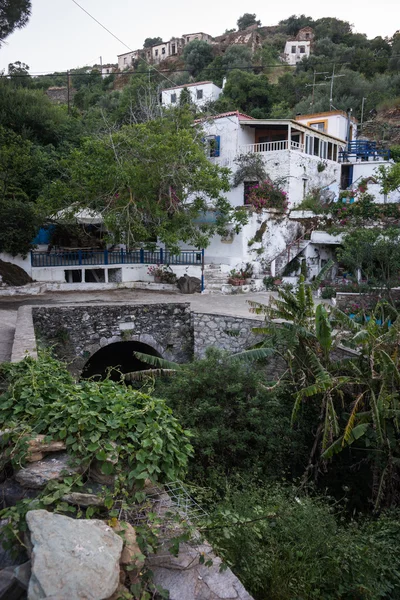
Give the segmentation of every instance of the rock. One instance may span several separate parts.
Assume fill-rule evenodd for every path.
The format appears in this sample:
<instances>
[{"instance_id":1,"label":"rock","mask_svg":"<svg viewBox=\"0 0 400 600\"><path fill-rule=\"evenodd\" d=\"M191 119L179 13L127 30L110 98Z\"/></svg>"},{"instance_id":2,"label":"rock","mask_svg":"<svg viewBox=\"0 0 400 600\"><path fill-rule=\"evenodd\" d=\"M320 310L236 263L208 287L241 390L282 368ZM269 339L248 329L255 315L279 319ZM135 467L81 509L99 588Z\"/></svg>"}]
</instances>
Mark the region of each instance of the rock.
<instances>
[{"instance_id":1,"label":"rock","mask_svg":"<svg viewBox=\"0 0 400 600\"><path fill-rule=\"evenodd\" d=\"M113 528L115 532L121 534L124 544L120 559L120 565L132 565L139 569L141 569L144 565L144 559L136 539L136 532L132 525L126 522L121 523L119 521Z\"/></svg>"},{"instance_id":2,"label":"rock","mask_svg":"<svg viewBox=\"0 0 400 600\"><path fill-rule=\"evenodd\" d=\"M15 478L23 487L38 489L45 487L48 482L52 480L61 480L64 475L71 475L79 472L79 468L70 466L71 459L67 453L59 453L57 457L49 456L40 461L32 463L16 473Z\"/></svg>"},{"instance_id":3,"label":"rock","mask_svg":"<svg viewBox=\"0 0 400 600\"><path fill-rule=\"evenodd\" d=\"M65 443L61 441L55 441L45 442L46 435L37 435L34 439L29 440L27 453L26 460L30 462L34 462L43 459L44 454L51 452L59 452L66 449Z\"/></svg>"},{"instance_id":4,"label":"rock","mask_svg":"<svg viewBox=\"0 0 400 600\"><path fill-rule=\"evenodd\" d=\"M104 506L104 497L98 496L94 494L83 493L79 492L72 492L65 495L61 499L71 504L85 507L90 506Z\"/></svg>"},{"instance_id":5,"label":"rock","mask_svg":"<svg viewBox=\"0 0 400 600\"><path fill-rule=\"evenodd\" d=\"M220 570L221 560L213 554L211 547L207 544L193 547L186 544L181 544L178 557L168 556L166 551L162 550L162 555L150 557L148 565L153 573L153 579L154 583L169 591L169 600L254 600L229 568L222 572ZM202 554L206 562L209 558L213 561L210 567L199 563L199 559Z\"/></svg>"},{"instance_id":6,"label":"rock","mask_svg":"<svg viewBox=\"0 0 400 600\"><path fill-rule=\"evenodd\" d=\"M177 282L178 289L184 294L188 294L199 293L201 292L201 280L196 277L188 276L186 273L184 276L179 278Z\"/></svg>"},{"instance_id":7,"label":"rock","mask_svg":"<svg viewBox=\"0 0 400 600\"><path fill-rule=\"evenodd\" d=\"M0 571L0 600L18 600L26 598L26 589L27 591L30 575L30 561L17 567L8 567Z\"/></svg>"},{"instance_id":8,"label":"rock","mask_svg":"<svg viewBox=\"0 0 400 600\"><path fill-rule=\"evenodd\" d=\"M8 479L1 483L0 484L0 509L9 507L14 506L19 501L25 498L33 498L38 494L33 490L29 490L23 487L17 482L12 479Z\"/></svg>"},{"instance_id":9,"label":"rock","mask_svg":"<svg viewBox=\"0 0 400 600\"><path fill-rule=\"evenodd\" d=\"M84 520L74 519L42 510L34 510L27 513L26 520L30 531L33 545L32 558L32 575L29 583L28 600L40 600L52 598L71 600L105 600L114 594L119 584L120 569L119 564L123 543L121 537L114 533L112 529L101 520Z\"/></svg>"}]
</instances>

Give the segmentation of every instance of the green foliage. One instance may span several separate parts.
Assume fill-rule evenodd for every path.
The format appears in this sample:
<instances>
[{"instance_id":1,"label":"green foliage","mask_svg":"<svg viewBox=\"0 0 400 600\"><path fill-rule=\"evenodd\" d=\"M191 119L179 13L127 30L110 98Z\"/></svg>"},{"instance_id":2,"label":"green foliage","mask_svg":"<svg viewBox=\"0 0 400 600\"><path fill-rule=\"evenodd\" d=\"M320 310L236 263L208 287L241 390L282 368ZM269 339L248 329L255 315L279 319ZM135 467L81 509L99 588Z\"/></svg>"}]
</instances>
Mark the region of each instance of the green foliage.
<instances>
[{"instance_id":1,"label":"green foliage","mask_svg":"<svg viewBox=\"0 0 400 600\"><path fill-rule=\"evenodd\" d=\"M291 402L288 394L283 392L278 395L266 388L264 375L251 365L232 358L226 353L213 349L208 349L205 358L181 367L172 379L157 381L156 393L166 398L174 413L185 428L190 428L193 435L192 441L195 451L190 467L191 478L203 483L212 484L219 488L222 482L218 480L238 471L244 473L250 470L254 474L276 477L296 471L307 453L307 444L303 430L290 431Z\"/></svg>"},{"instance_id":2,"label":"green foliage","mask_svg":"<svg viewBox=\"0 0 400 600\"><path fill-rule=\"evenodd\" d=\"M245 46L241 45L232 45L227 48L222 58L222 65L226 71L234 69L245 69L251 66L252 60L252 55L250 49Z\"/></svg>"},{"instance_id":3,"label":"green foliage","mask_svg":"<svg viewBox=\"0 0 400 600\"><path fill-rule=\"evenodd\" d=\"M233 179L233 186L236 187L247 180L248 181L263 181L267 175L262 155L255 153L248 153L246 154L241 154L237 155L234 161L237 166Z\"/></svg>"},{"instance_id":4,"label":"green foliage","mask_svg":"<svg viewBox=\"0 0 400 600\"><path fill-rule=\"evenodd\" d=\"M383 231L375 228L373 229L355 229L345 235L341 246L337 252L338 259L343 265L347 269L356 276L358 268L360 270L363 278L374 282L377 286L384 287L390 294L390 289L398 285L400 273L400 261L399 232L397 228L390 228Z\"/></svg>"},{"instance_id":5,"label":"green foliage","mask_svg":"<svg viewBox=\"0 0 400 600\"><path fill-rule=\"evenodd\" d=\"M143 45L143 48L148 48L154 45L161 44L163 40L162 39L161 37L148 37L150 38L146 38Z\"/></svg>"},{"instance_id":6,"label":"green foliage","mask_svg":"<svg viewBox=\"0 0 400 600\"><path fill-rule=\"evenodd\" d=\"M224 97L228 98L232 101L234 108L244 111L257 118L268 118L269 110L272 104L273 94L273 89L266 75L262 74L258 75L245 71L233 70L229 75L224 90Z\"/></svg>"},{"instance_id":7,"label":"green foliage","mask_svg":"<svg viewBox=\"0 0 400 600\"><path fill-rule=\"evenodd\" d=\"M73 151L64 165L68 176L52 185L48 193L54 201L54 212L62 199L63 206L70 206L73 201L102 212L108 229L116 240L121 239L130 247L142 240L158 237L171 249L176 248L180 241L188 242L197 247L205 247L214 232L225 233L227 222L234 223L238 229L247 217L244 210L240 211L234 210L223 195L229 188L228 171L212 164L206 157L202 140L192 122L191 111L179 109L171 112L169 118L151 120L146 123L122 127L118 132L83 140L80 148ZM204 225L193 221L208 209L212 203L218 215L216 224Z\"/></svg>"},{"instance_id":8,"label":"green foliage","mask_svg":"<svg viewBox=\"0 0 400 600\"><path fill-rule=\"evenodd\" d=\"M227 563L231 566L249 592L258 600L291 600L295 599L320 600L355 599L359 600L396 599L400 598L400 564L398 557L393 564L393 554L400 539L400 530L397 513L384 514L377 520L344 521L339 514L335 513L329 500L307 497L294 489L268 485L260 487L244 482L241 487L234 485L213 516L215 524L207 533L207 537Z\"/></svg>"},{"instance_id":9,"label":"green foliage","mask_svg":"<svg viewBox=\"0 0 400 600\"><path fill-rule=\"evenodd\" d=\"M154 481L174 481L182 476L192 451L188 432L184 431L163 400L152 398L125 385L121 382L83 380L76 384L63 364L45 355L41 355L37 361L27 358L13 365L2 365L1 372L7 384L7 390L1 397L2 412L0 418L0 427L10 429L9 444L3 454L3 460L11 460L15 466L24 463L28 438L44 433L50 439L64 441L69 454L76 459L84 473L88 472L91 463L95 458L100 462L102 473L117 475L119 483L117 487L122 495L133 496L136 490L142 488L145 478ZM108 459L118 459L115 465Z\"/></svg>"},{"instance_id":10,"label":"green foliage","mask_svg":"<svg viewBox=\"0 0 400 600\"><path fill-rule=\"evenodd\" d=\"M396 163L399 163L400 161L400 145L394 145L390 147L390 151L391 157Z\"/></svg>"},{"instance_id":11,"label":"green foliage","mask_svg":"<svg viewBox=\"0 0 400 600\"><path fill-rule=\"evenodd\" d=\"M195 78L205 67L210 64L213 59L213 53L211 45L204 41L200 40L194 40L186 45L183 52L183 57L186 67Z\"/></svg>"},{"instance_id":12,"label":"green foliage","mask_svg":"<svg viewBox=\"0 0 400 600\"><path fill-rule=\"evenodd\" d=\"M256 14L246 13L245 12L237 21L237 26L239 30L243 30L253 25L261 26L261 21L256 19Z\"/></svg>"},{"instance_id":13,"label":"green foliage","mask_svg":"<svg viewBox=\"0 0 400 600\"><path fill-rule=\"evenodd\" d=\"M9 36L15 29L19 29L25 26L29 19L31 12L31 0L3 0L0 4L0 47L3 45L5 38Z\"/></svg>"}]
</instances>

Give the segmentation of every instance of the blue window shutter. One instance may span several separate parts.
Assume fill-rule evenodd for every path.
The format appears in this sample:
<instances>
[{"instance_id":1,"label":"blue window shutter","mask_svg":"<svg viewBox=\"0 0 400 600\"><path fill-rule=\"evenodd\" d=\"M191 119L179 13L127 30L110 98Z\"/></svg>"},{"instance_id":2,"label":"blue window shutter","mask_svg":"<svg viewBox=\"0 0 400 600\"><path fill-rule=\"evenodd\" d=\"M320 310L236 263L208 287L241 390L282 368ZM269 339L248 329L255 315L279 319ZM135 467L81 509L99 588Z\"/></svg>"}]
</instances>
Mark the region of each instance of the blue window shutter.
<instances>
[{"instance_id":1,"label":"blue window shutter","mask_svg":"<svg viewBox=\"0 0 400 600\"><path fill-rule=\"evenodd\" d=\"M214 157L219 157L220 155L220 136L215 136L215 144L214 153Z\"/></svg>"}]
</instances>

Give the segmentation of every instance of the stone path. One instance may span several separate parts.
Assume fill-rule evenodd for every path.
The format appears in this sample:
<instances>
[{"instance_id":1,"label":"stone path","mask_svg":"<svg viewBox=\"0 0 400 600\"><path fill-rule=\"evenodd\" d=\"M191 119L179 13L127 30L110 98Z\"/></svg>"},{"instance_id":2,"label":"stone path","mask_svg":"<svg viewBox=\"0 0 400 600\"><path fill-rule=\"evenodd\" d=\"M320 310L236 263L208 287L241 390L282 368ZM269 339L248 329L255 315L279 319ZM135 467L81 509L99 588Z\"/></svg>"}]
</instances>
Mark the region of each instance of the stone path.
<instances>
[{"instance_id":1,"label":"stone path","mask_svg":"<svg viewBox=\"0 0 400 600\"><path fill-rule=\"evenodd\" d=\"M17 314L15 310L5 310L0 307L0 363L5 362L10 360L14 336Z\"/></svg>"}]
</instances>

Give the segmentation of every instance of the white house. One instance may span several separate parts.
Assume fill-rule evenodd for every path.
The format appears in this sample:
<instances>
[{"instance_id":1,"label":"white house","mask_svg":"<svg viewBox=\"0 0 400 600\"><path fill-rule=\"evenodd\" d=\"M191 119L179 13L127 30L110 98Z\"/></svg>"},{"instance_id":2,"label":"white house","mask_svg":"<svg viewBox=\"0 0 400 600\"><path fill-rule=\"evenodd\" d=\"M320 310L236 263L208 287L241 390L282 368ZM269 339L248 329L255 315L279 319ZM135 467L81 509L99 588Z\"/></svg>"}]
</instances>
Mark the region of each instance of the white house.
<instances>
[{"instance_id":1,"label":"white house","mask_svg":"<svg viewBox=\"0 0 400 600\"><path fill-rule=\"evenodd\" d=\"M118 55L118 69L121 71L128 69L132 67L133 63L139 59L141 55L142 50L134 50L136 51L132 51Z\"/></svg>"},{"instance_id":2,"label":"white house","mask_svg":"<svg viewBox=\"0 0 400 600\"><path fill-rule=\"evenodd\" d=\"M346 142L351 141L357 137L357 119L349 113L339 110L323 112L296 116L296 121L321 132L329 134Z\"/></svg>"},{"instance_id":3,"label":"white house","mask_svg":"<svg viewBox=\"0 0 400 600\"><path fill-rule=\"evenodd\" d=\"M266 172L271 179L279 182L281 187L287 194L291 210L299 205L308 193L315 188L328 188L338 195L341 170L338 158L345 147L345 141L295 120L287 119L255 119L241 113L233 111L200 121L204 132L209 156L211 161L221 166L228 167L235 173L238 168L239 157L250 153L259 154L262 158ZM219 263L228 268L242 262L261 260L270 261L287 247L302 232L299 224L286 218L277 219L266 210L260 215L249 211L249 222L239 234L232 234L223 239L215 235L206 252L206 261ZM249 189L257 181L245 180L228 192L227 198L233 207L246 206ZM253 244L252 241L263 222L267 222L261 244Z\"/></svg>"},{"instance_id":4,"label":"white house","mask_svg":"<svg viewBox=\"0 0 400 600\"><path fill-rule=\"evenodd\" d=\"M208 102L217 100L222 93L222 89L217 86L211 81L206 81L202 82L198 82L175 87L162 90L162 102L163 106L171 106L179 104L180 95L185 88L189 90L192 102L197 106L202 107Z\"/></svg>"},{"instance_id":5,"label":"white house","mask_svg":"<svg viewBox=\"0 0 400 600\"><path fill-rule=\"evenodd\" d=\"M290 65L295 65L305 58L310 55L311 47L311 41L305 41L291 40L286 42L284 52L284 60Z\"/></svg>"},{"instance_id":6,"label":"white house","mask_svg":"<svg viewBox=\"0 0 400 600\"><path fill-rule=\"evenodd\" d=\"M182 37L184 45L186 45L191 42L195 40L205 41L209 43L211 43L213 39L212 36L203 32L199 32L195 33L183 34Z\"/></svg>"}]
</instances>

